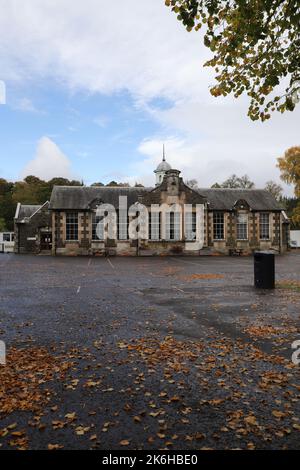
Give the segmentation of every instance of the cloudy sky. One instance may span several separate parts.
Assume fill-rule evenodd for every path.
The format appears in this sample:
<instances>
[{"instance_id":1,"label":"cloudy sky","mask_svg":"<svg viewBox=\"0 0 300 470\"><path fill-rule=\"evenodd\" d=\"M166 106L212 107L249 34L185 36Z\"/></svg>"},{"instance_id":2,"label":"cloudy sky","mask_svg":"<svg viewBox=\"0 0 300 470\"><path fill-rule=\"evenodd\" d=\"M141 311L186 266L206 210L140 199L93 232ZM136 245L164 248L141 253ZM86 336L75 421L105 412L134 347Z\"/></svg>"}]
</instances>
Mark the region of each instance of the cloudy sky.
<instances>
[{"instance_id":1,"label":"cloudy sky","mask_svg":"<svg viewBox=\"0 0 300 470\"><path fill-rule=\"evenodd\" d=\"M213 83L213 72L202 66L210 53L203 45L199 33L188 33L164 4L164 0L132 0L109 2L102 0L0 0L0 176L14 181L32 173L45 179L59 176L81 179L87 184L97 181L108 182L113 179L152 185L154 180L153 170L161 158L163 142L166 147L167 159L173 167L180 169L185 179L196 178L202 187L222 181L231 174L248 174L261 188L268 179L280 180L275 160L290 146L300 144L300 106L294 113L276 114L268 123L252 122L247 118L247 99L217 98L210 97L209 85ZM3 104L3 83L6 89L6 104ZM292 190L285 186L290 195Z\"/></svg>"}]
</instances>

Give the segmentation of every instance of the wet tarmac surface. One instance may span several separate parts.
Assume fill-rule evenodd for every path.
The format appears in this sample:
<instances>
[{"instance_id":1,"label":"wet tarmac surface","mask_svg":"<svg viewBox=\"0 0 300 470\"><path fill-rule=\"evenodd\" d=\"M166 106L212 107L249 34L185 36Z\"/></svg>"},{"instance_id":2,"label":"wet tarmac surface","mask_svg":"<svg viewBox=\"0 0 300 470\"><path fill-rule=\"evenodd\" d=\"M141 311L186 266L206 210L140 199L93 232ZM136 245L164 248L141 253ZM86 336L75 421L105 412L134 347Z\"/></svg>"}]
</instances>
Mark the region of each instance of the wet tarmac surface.
<instances>
[{"instance_id":1,"label":"wet tarmac surface","mask_svg":"<svg viewBox=\"0 0 300 470\"><path fill-rule=\"evenodd\" d=\"M101 258L0 255L0 340L5 341L7 349L7 366L0 366L2 382L0 390L0 448L128 449L230 449L234 448L253 449L300 449L300 392L299 367L292 362L292 342L300 339L300 254L294 253L276 257L276 279L279 287L270 291L253 288L253 259L248 257L219 257ZM42 363L47 371L43 376Z\"/></svg>"}]
</instances>

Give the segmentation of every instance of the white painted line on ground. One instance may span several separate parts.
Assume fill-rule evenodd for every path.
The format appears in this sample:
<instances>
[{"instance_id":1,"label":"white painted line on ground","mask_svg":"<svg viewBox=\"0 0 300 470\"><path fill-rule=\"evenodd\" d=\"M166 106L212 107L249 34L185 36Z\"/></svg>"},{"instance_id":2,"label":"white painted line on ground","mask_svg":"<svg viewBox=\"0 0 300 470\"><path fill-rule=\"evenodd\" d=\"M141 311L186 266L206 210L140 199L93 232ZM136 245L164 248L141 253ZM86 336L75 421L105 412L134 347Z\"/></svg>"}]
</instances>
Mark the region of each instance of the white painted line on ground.
<instances>
[{"instance_id":1,"label":"white painted line on ground","mask_svg":"<svg viewBox=\"0 0 300 470\"><path fill-rule=\"evenodd\" d=\"M187 260L183 260L183 259L178 257L174 258L170 257L169 260L173 261L177 262L175 261L180 261L184 263L190 264L198 266L201 266L201 261L199 260L199 263ZM200 258L196 258L198 259Z\"/></svg>"},{"instance_id":2,"label":"white painted line on ground","mask_svg":"<svg viewBox=\"0 0 300 470\"><path fill-rule=\"evenodd\" d=\"M78 294L79 294L81 287L82 286L78 286L77 293Z\"/></svg>"},{"instance_id":3,"label":"white painted line on ground","mask_svg":"<svg viewBox=\"0 0 300 470\"><path fill-rule=\"evenodd\" d=\"M172 285L173 289L174 289L179 291L183 293L185 293L185 291L177 287L173 286Z\"/></svg>"},{"instance_id":4,"label":"white painted line on ground","mask_svg":"<svg viewBox=\"0 0 300 470\"><path fill-rule=\"evenodd\" d=\"M115 268L113 264L112 263L109 258L106 258L109 264L111 265L112 269L114 269Z\"/></svg>"}]
</instances>

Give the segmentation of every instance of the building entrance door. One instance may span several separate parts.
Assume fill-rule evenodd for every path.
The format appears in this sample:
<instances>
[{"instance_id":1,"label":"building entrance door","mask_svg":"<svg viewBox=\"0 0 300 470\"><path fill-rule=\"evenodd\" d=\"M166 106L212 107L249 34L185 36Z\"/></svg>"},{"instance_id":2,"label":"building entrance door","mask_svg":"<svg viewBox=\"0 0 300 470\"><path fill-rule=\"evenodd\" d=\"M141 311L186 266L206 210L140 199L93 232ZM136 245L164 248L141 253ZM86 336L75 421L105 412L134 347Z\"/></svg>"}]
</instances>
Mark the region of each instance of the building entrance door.
<instances>
[{"instance_id":1,"label":"building entrance door","mask_svg":"<svg viewBox=\"0 0 300 470\"><path fill-rule=\"evenodd\" d=\"M41 233L41 250L51 250L52 246L52 234L50 233Z\"/></svg>"}]
</instances>

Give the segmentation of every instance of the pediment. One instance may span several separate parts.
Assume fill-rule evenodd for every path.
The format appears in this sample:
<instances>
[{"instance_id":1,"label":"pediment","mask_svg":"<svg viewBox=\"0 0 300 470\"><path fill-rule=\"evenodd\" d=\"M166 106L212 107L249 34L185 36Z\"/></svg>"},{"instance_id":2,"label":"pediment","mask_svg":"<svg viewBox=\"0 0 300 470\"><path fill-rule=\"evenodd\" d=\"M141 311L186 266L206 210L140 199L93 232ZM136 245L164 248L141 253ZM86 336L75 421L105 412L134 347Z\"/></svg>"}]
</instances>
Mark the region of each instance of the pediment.
<instances>
[{"instance_id":1,"label":"pediment","mask_svg":"<svg viewBox=\"0 0 300 470\"><path fill-rule=\"evenodd\" d=\"M237 210L250 210L250 207L248 203L245 199L238 199L234 204L233 208Z\"/></svg>"}]
</instances>

